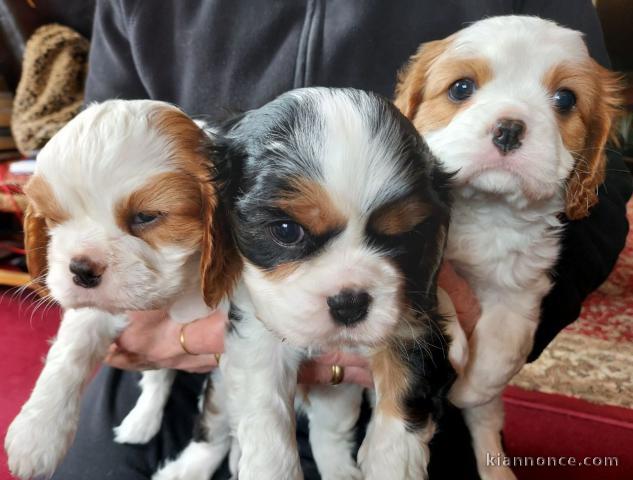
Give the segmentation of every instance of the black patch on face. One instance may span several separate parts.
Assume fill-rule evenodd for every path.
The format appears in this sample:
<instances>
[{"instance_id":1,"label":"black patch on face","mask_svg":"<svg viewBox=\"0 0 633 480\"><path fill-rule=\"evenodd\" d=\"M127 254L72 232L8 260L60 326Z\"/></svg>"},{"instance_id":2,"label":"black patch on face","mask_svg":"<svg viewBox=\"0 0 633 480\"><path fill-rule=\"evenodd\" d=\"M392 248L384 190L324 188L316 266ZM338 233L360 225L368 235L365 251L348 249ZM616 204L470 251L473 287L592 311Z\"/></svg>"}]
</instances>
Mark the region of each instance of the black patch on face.
<instances>
[{"instance_id":1,"label":"black patch on face","mask_svg":"<svg viewBox=\"0 0 633 480\"><path fill-rule=\"evenodd\" d=\"M303 226L304 232L303 240L295 245L284 246L275 241L270 231L271 226L275 223L281 221L295 221L287 213L275 207L244 202L236 213L233 219L236 230L236 240L242 254L252 263L262 269L269 270L287 263L308 259L318 254L328 242L342 231L337 229L320 235L316 235Z\"/></svg>"},{"instance_id":2,"label":"black patch on face","mask_svg":"<svg viewBox=\"0 0 633 480\"><path fill-rule=\"evenodd\" d=\"M376 118L372 117L374 133L378 135L380 128L384 128L385 116L398 126L400 152L398 159L402 170L411 172L409 183L402 191L399 197L390 199L389 204L413 198L430 207L430 214L410 231L396 235L385 235L372 229L369 221L366 230L366 240L368 245L383 253L393 261L405 279L405 294L409 303L416 311L431 312L436 309L436 293L438 268L441 263L449 221L451 200L450 189L450 176L444 172L417 130L389 101L381 105L382 115ZM384 205L375 205L375 212Z\"/></svg>"},{"instance_id":3,"label":"black patch on face","mask_svg":"<svg viewBox=\"0 0 633 480\"><path fill-rule=\"evenodd\" d=\"M239 152L240 161L224 161L232 173L220 175L224 178L230 177L232 181L227 193L231 197L230 206L235 241L242 255L252 263L263 270L270 270L284 264L310 258L317 254L340 230L317 234L311 232L303 225L305 233L304 239L299 245L283 246L276 243L270 233L270 226L278 221L297 221L277 206L277 201L286 194L294 191L293 184L298 180L309 180L319 183L321 175L317 153L304 143L298 132L317 132L322 130L322 121L314 102L285 94L261 108L247 113L236 123L231 123L220 142L225 144L224 152Z\"/></svg>"}]
</instances>

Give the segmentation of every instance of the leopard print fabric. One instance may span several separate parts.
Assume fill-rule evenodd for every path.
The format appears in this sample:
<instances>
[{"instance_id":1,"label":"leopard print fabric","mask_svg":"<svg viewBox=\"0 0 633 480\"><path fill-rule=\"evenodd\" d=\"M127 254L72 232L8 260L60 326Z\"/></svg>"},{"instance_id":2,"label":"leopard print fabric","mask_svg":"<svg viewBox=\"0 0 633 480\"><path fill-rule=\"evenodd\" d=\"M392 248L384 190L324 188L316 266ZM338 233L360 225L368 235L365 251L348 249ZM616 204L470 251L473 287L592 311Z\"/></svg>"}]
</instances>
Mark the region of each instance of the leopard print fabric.
<instances>
[{"instance_id":1,"label":"leopard print fabric","mask_svg":"<svg viewBox=\"0 0 633 480\"><path fill-rule=\"evenodd\" d=\"M19 151L24 155L28 155L42 148L47 141L62 127L80 111L83 101L89 45L89 41L70 28L56 24L48 24L37 29L27 43L24 53L21 78L15 96L11 124L12 133Z\"/></svg>"}]
</instances>

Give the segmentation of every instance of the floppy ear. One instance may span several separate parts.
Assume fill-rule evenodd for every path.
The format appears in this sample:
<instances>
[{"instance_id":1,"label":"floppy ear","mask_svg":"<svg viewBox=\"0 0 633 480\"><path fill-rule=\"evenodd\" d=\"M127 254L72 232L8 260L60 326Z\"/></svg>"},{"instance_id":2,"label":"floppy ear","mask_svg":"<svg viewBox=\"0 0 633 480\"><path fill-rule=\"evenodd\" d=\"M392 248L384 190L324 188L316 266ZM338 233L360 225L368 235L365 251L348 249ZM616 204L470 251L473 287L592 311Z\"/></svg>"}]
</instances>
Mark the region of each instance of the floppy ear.
<instances>
[{"instance_id":1,"label":"floppy ear","mask_svg":"<svg viewBox=\"0 0 633 480\"><path fill-rule=\"evenodd\" d=\"M37 215L32 205L29 204L25 212L23 225L24 231L24 239L26 254L26 261L28 270L33 280L32 285L39 295L46 295L48 292L46 287L45 278L47 271L48 228L43 217Z\"/></svg>"},{"instance_id":2,"label":"floppy ear","mask_svg":"<svg viewBox=\"0 0 633 480\"><path fill-rule=\"evenodd\" d=\"M231 201L231 193L229 187L231 172L224 171L231 162L225 158L228 154L219 144L221 140L217 137L212 140L213 144L208 149L214 162L212 178L203 185L203 204L204 226L202 242L202 250L200 266L203 296L208 306L216 307L224 297L231 294L237 282L242 269L242 261L232 233L229 215L229 208Z\"/></svg>"},{"instance_id":3,"label":"floppy ear","mask_svg":"<svg viewBox=\"0 0 633 480\"><path fill-rule=\"evenodd\" d=\"M418 287L426 294L426 299L432 298L429 294L437 291L438 278L446 245L449 225L451 200L449 190L451 177L447 174L436 164L432 172L432 186L437 195L434 205L434 213L424 223L424 228L428 229L429 234L425 235L426 241L421 244L422 254L418 270L422 276ZM434 237L429 233L434 232Z\"/></svg>"},{"instance_id":4,"label":"floppy ear","mask_svg":"<svg viewBox=\"0 0 633 480\"><path fill-rule=\"evenodd\" d=\"M604 179L606 167L606 159L605 146L612 133L614 124L620 110L622 88L620 76L604 68L592 60L594 73L595 83L594 101L589 122L584 146L582 150L582 155L577 158L576 163L567 184L566 195L566 214L569 219L574 220L583 218L587 216L591 207L599 201L597 191Z\"/></svg>"},{"instance_id":5,"label":"floppy ear","mask_svg":"<svg viewBox=\"0 0 633 480\"><path fill-rule=\"evenodd\" d=\"M416 53L410 58L408 62L399 73L397 83L394 103L399 110L410 120L414 119L424 96L424 89L429 69L435 60L445 51L447 47L452 41L452 36L445 39L428 42L421 45Z\"/></svg>"}]
</instances>

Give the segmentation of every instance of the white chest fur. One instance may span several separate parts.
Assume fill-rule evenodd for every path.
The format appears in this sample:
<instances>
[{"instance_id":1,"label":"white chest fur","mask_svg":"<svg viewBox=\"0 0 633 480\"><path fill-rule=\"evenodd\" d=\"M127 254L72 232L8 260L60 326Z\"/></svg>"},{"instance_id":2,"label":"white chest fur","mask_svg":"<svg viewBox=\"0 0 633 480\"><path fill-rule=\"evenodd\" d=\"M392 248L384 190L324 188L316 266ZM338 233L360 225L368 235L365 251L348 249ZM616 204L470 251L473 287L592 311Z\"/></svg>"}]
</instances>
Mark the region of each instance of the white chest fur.
<instances>
[{"instance_id":1,"label":"white chest fur","mask_svg":"<svg viewBox=\"0 0 633 480\"><path fill-rule=\"evenodd\" d=\"M466 278L481 301L503 301L503 297L528 290L540 297L550 289L548 273L555 263L559 253L560 222L556 214L563 209L560 200L551 200L531 209L519 209L489 198L467 197L458 195L453 208L446 255L460 274Z\"/></svg>"}]
</instances>

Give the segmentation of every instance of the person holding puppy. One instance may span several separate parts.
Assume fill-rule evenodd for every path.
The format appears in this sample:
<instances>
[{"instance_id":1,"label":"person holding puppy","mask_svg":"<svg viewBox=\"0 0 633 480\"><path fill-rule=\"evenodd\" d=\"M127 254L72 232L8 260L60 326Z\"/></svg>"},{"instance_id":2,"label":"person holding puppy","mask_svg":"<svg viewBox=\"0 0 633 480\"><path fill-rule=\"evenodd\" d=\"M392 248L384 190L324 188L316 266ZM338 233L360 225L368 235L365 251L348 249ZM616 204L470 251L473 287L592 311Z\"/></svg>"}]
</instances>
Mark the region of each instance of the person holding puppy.
<instances>
[{"instance_id":1,"label":"person holding puppy","mask_svg":"<svg viewBox=\"0 0 633 480\"><path fill-rule=\"evenodd\" d=\"M490 15L529 14L545 17L584 32L592 56L603 65L609 64L597 16L590 0L550 2L524 0L436 2L431 0L386 2L337 2L325 0L262 2L239 0L229 2L195 0L151 2L97 0L85 102L119 98L150 98L175 103L191 115L205 115L212 121L220 121L228 110L246 110L260 106L288 89L313 85L361 88L393 97L397 72L423 42L446 37L471 22ZM217 313L188 325L186 339L180 335L180 327L163 312L130 312L130 326L110 348L109 367L103 367L86 391L79 430L73 446L53 477L59 480L102 479L137 480L149 478L163 460L176 455L189 441L203 377L215 362L210 360L223 350L222 340L227 318ZM599 192L600 201L587 219L566 224L562 255L554 271L555 286L543 302L541 319L530 360L534 360L561 329L578 317L583 299L604 281L623 247L628 228L624 207L631 194L631 181L619 153L610 151L606 182ZM138 395L136 371L150 366L185 370L177 377L160 433L145 447L114 444L112 430L132 408ZM468 432L457 409L448 411L431 446L430 478L477 478ZM333 365L342 366L343 380L371 387L371 375L363 358L332 352L303 366L299 380L305 383L331 383ZM480 310L467 284L446 264L439 281L455 303L464 330L471 332ZM306 479L319 478L307 449L307 432L300 422L298 434ZM229 478L225 469L214 478Z\"/></svg>"}]
</instances>

